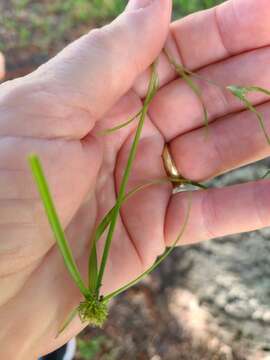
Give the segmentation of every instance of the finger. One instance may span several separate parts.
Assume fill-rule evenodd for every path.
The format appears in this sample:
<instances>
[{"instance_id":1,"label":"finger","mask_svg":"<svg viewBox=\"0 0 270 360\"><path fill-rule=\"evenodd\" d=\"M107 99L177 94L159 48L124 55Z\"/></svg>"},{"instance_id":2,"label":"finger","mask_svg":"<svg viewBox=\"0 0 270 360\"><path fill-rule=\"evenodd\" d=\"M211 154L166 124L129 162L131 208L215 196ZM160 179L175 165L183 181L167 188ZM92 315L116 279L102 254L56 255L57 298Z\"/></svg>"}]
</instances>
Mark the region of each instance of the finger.
<instances>
[{"instance_id":1,"label":"finger","mask_svg":"<svg viewBox=\"0 0 270 360\"><path fill-rule=\"evenodd\" d=\"M171 0L132 0L127 10L111 24L100 29L92 31L67 47L58 55L46 64L42 66L28 78L4 86L1 98L0 111L7 114L5 121L0 123L0 133L17 133L18 129L26 135L61 136L72 138L83 138L92 128L96 120L102 117L132 85L136 77L152 63L158 55L164 45L168 32L171 13ZM40 120L32 121L33 117ZM10 106L7 112L7 102Z\"/></svg>"},{"instance_id":2,"label":"finger","mask_svg":"<svg viewBox=\"0 0 270 360\"><path fill-rule=\"evenodd\" d=\"M222 60L233 55L239 54L250 50L269 45L270 39L270 26L269 22L270 10L270 4L268 0L230 0L212 9L196 13L175 22L171 26L171 35L167 42L167 48L173 57L188 68L194 70ZM162 86L172 80L175 76L166 58L162 55L160 61L160 70L159 74ZM136 84L136 90L141 94L145 93L146 85L150 74L145 73Z\"/></svg>"},{"instance_id":3,"label":"finger","mask_svg":"<svg viewBox=\"0 0 270 360\"><path fill-rule=\"evenodd\" d=\"M209 179L233 169L265 158L270 155L270 147L261 128L255 115L247 110L236 115L232 115L212 123L209 128L209 135L206 139L205 128L200 128L176 138L170 144L170 148L171 154L179 171L183 176L193 180L201 181L207 179ZM256 108L264 116L266 129L269 134L270 130L270 102Z\"/></svg>"},{"instance_id":4,"label":"finger","mask_svg":"<svg viewBox=\"0 0 270 360\"><path fill-rule=\"evenodd\" d=\"M196 69L214 62L219 61L227 57L268 45L270 41L270 25L268 20L270 15L270 4L268 0L230 0L210 10L192 15L172 25L172 30L184 65L192 69Z\"/></svg>"},{"instance_id":5,"label":"finger","mask_svg":"<svg viewBox=\"0 0 270 360\"><path fill-rule=\"evenodd\" d=\"M270 71L268 66L270 55L270 47L265 47L251 52L236 56L221 62L209 66L197 72L202 78L210 80L219 85L217 86L202 80L193 79L201 89L202 98L208 112L210 122L227 114L242 110L244 107L243 103L229 93L225 86L234 84L239 85L246 86L255 84L268 89L270 82ZM151 118L167 140L168 141L181 134L205 124L202 104L192 89L183 80L179 79L162 88L158 93L151 104L150 111ZM250 100L255 104L259 104L269 99L269 96L257 93L249 94ZM263 73L261 69L264 69Z\"/></svg>"},{"instance_id":6,"label":"finger","mask_svg":"<svg viewBox=\"0 0 270 360\"><path fill-rule=\"evenodd\" d=\"M40 72L56 76L55 86L59 89L65 89L77 95L76 99L81 107L86 108L94 118L99 118L106 113L119 98L127 92L138 75L151 65L161 50L167 37L171 15L171 0L132 0L124 13L108 26L91 32L66 48L63 52L42 68Z\"/></svg>"},{"instance_id":7,"label":"finger","mask_svg":"<svg viewBox=\"0 0 270 360\"><path fill-rule=\"evenodd\" d=\"M168 203L171 193L171 185L166 183L159 185L153 185L139 191L124 203L121 209L121 216L122 222L134 246L141 261L142 269L144 270L153 264L157 256L164 252L164 220ZM159 133L151 123L147 121L144 128L138 148L136 159L134 161L131 174L129 181L127 192L131 191L142 185L158 179L166 178L166 174L164 168L162 158L162 154L164 147L164 140ZM115 174L116 186L119 189L130 149L133 140L131 136L121 149L118 156Z\"/></svg>"},{"instance_id":8,"label":"finger","mask_svg":"<svg viewBox=\"0 0 270 360\"><path fill-rule=\"evenodd\" d=\"M270 181L265 180L219 189L212 189L205 191L197 191L193 193L192 200L191 211L187 227L181 241L182 246L218 237L226 236L231 234L251 231L269 226L270 222L270 204L269 199ZM166 217L165 230L166 243L171 244L175 241L181 229L181 222L185 217L188 205L188 196L183 193L179 193L171 198Z\"/></svg>"}]
</instances>

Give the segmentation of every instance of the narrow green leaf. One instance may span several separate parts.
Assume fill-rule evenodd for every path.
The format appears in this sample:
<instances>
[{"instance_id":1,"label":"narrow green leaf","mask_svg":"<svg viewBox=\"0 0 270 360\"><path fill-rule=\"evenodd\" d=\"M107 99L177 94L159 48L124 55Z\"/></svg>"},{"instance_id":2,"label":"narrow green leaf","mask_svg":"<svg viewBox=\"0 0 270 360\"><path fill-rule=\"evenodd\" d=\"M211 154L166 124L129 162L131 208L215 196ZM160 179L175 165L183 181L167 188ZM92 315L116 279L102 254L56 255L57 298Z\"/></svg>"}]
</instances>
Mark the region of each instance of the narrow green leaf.
<instances>
[{"instance_id":1,"label":"narrow green leaf","mask_svg":"<svg viewBox=\"0 0 270 360\"><path fill-rule=\"evenodd\" d=\"M60 336L66 329L75 318L78 314L78 307L76 307L76 308L72 310L68 316L60 327L56 336L56 338Z\"/></svg>"},{"instance_id":2,"label":"narrow green leaf","mask_svg":"<svg viewBox=\"0 0 270 360\"><path fill-rule=\"evenodd\" d=\"M233 86L227 86L227 89L245 105L248 110L255 114L259 122L260 126L269 145L270 145L270 138L268 134L266 129L263 115L255 108L251 102L247 99L246 94L251 91L254 91L249 89L258 89L263 90L264 94L267 90L259 88L253 87L243 87L237 86L231 85Z\"/></svg>"},{"instance_id":3,"label":"narrow green leaf","mask_svg":"<svg viewBox=\"0 0 270 360\"><path fill-rule=\"evenodd\" d=\"M105 130L100 133L100 135L108 135L113 133L129 125L140 116L141 112L141 109L137 114L127 121L112 128L108 129Z\"/></svg>"},{"instance_id":4,"label":"narrow green leaf","mask_svg":"<svg viewBox=\"0 0 270 360\"><path fill-rule=\"evenodd\" d=\"M152 272L167 258L179 243L187 227L189 218L190 216L192 201L192 193L189 193L190 198L189 196L188 209L181 230L176 240L172 246L166 250L164 254L158 258L158 259L151 267L138 277L126 285L108 295L104 297L103 301L106 302L110 301L113 298L117 296L131 287L135 285Z\"/></svg>"},{"instance_id":5,"label":"narrow green leaf","mask_svg":"<svg viewBox=\"0 0 270 360\"><path fill-rule=\"evenodd\" d=\"M198 85L192 80L191 76L193 76L192 72L187 70L179 64L177 64L175 60L170 56L166 50L165 49L165 54L167 57L169 61L174 68L178 75L184 80L194 93L196 95L202 106L204 118L204 122L206 130L206 135L208 135L209 127L209 118L207 109L203 99L202 92Z\"/></svg>"},{"instance_id":6,"label":"narrow green leaf","mask_svg":"<svg viewBox=\"0 0 270 360\"><path fill-rule=\"evenodd\" d=\"M214 86L219 88L224 89L224 86L223 86L211 79L208 79L196 73L191 71L185 67L182 66L183 71L188 75L189 75L196 79L201 80Z\"/></svg>"},{"instance_id":7,"label":"narrow green leaf","mask_svg":"<svg viewBox=\"0 0 270 360\"><path fill-rule=\"evenodd\" d=\"M199 100L202 106L204 118L204 122L207 133L208 135L209 127L209 121L208 112L203 100L202 93L200 89L196 83L192 80L192 78L187 75L186 75L185 71L179 68L178 71L179 74L184 80L192 90L195 94Z\"/></svg>"},{"instance_id":8,"label":"narrow green leaf","mask_svg":"<svg viewBox=\"0 0 270 360\"><path fill-rule=\"evenodd\" d=\"M231 85L226 87L227 89L228 90L236 97L242 101L245 96L247 93L246 89L242 87L233 85Z\"/></svg>"},{"instance_id":9,"label":"narrow green leaf","mask_svg":"<svg viewBox=\"0 0 270 360\"><path fill-rule=\"evenodd\" d=\"M262 180L267 178L270 174L270 170L269 170L265 173L266 174L261 177Z\"/></svg>"},{"instance_id":10,"label":"narrow green leaf","mask_svg":"<svg viewBox=\"0 0 270 360\"><path fill-rule=\"evenodd\" d=\"M92 244L92 247L89 259L89 289L92 294L95 294L96 286L97 288L98 272L98 267L97 252L96 241L95 240Z\"/></svg>"},{"instance_id":11,"label":"narrow green leaf","mask_svg":"<svg viewBox=\"0 0 270 360\"><path fill-rule=\"evenodd\" d=\"M109 225L114 211L114 206L105 216L97 227L94 233L90 242L90 243L92 247L89 259L88 271L89 287L90 290L92 294L94 294L96 290L97 286L98 272L97 249L97 243L104 233Z\"/></svg>"},{"instance_id":12,"label":"narrow green leaf","mask_svg":"<svg viewBox=\"0 0 270 360\"><path fill-rule=\"evenodd\" d=\"M111 218L114 210L114 206L106 215L102 220L100 224L98 225L90 242L93 248L90 255L89 260L88 270L89 288L93 294L94 293L95 293L97 287L98 273L97 252L97 243L107 228L111 221ZM91 268L94 267L94 269ZM93 275L92 273L93 270Z\"/></svg>"},{"instance_id":13,"label":"narrow green leaf","mask_svg":"<svg viewBox=\"0 0 270 360\"><path fill-rule=\"evenodd\" d=\"M270 145L270 138L268 134L266 129L263 115L258 111L256 109L249 101L243 101L246 106L249 110L255 114L258 120L265 137L269 145Z\"/></svg>"},{"instance_id":14,"label":"narrow green leaf","mask_svg":"<svg viewBox=\"0 0 270 360\"><path fill-rule=\"evenodd\" d=\"M32 173L39 191L46 213L60 251L62 255L67 269L83 295L87 297L89 295L89 291L85 286L76 264L74 259L70 248L67 241L56 210L49 188L45 175L43 171L41 163L37 155L30 155L28 158Z\"/></svg>"},{"instance_id":15,"label":"narrow green leaf","mask_svg":"<svg viewBox=\"0 0 270 360\"><path fill-rule=\"evenodd\" d=\"M248 92L260 92L265 94L269 96L270 96L270 91L266 89L260 87L254 86L250 86L245 88L247 91Z\"/></svg>"}]
</instances>

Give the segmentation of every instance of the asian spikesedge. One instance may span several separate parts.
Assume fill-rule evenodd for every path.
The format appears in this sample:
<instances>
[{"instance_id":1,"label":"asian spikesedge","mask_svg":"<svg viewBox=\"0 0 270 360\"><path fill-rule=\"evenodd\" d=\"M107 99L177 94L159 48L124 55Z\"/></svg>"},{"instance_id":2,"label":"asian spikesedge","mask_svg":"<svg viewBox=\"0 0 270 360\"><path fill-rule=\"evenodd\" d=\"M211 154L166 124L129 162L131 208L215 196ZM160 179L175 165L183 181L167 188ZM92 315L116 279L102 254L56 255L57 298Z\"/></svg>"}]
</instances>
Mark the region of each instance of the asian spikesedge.
<instances>
[{"instance_id":1,"label":"asian spikesedge","mask_svg":"<svg viewBox=\"0 0 270 360\"><path fill-rule=\"evenodd\" d=\"M82 295L84 300L72 311L59 330L58 335L66 329L75 316L79 315L82 322L86 322L91 325L101 327L107 319L108 313L108 303L113 298L137 283L152 272L173 250L179 243L188 223L192 201L192 196L189 192L189 205L182 225L176 240L171 247L167 249L163 255L159 257L151 267L137 278L110 294L105 295L101 293L101 287L119 214L123 203L136 193L150 186L170 182L177 186L181 186L190 184L198 188L205 189L205 185L171 174L166 165L166 157L164 157L165 167L167 171L168 177L163 179L155 179L140 186L128 193L126 191L134 160L136 156L139 143L149 106L159 87L159 81L155 62L152 66L152 70L147 93L141 109L134 117L115 127L105 131L100 135L105 136L119 130L137 120L138 124L125 168L120 187L114 207L104 217L91 236L90 246L88 284L85 284L76 264L55 208L54 203L40 160L36 154L29 155L28 159L32 173L39 191L50 225L66 267L69 273ZM176 73L190 87L201 103L206 130L208 134L208 112L203 100L203 95L199 85L195 82L198 78L215 86L222 87L222 86L210 80L201 77L180 65L164 50L165 54ZM252 105L248 98L248 94L252 92L261 92L270 96L270 91L256 86L250 85L245 87L236 85L229 85L224 88L245 105L245 107L255 115L264 134L266 140L270 146L270 138L265 127L263 115ZM103 248L100 264L97 259L97 243L107 230L107 234L105 244Z\"/></svg>"}]
</instances>

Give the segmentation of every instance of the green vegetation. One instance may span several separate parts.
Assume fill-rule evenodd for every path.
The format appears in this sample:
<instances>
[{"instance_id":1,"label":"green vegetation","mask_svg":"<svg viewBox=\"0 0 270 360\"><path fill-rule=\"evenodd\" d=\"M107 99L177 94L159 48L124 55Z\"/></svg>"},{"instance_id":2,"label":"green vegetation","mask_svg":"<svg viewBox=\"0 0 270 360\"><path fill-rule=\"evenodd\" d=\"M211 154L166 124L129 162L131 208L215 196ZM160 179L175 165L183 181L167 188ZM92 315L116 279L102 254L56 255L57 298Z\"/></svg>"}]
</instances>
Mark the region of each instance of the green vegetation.
<instances>
[{"instance_id":1,"label":"green vegetation","mask_svg":"<svg viewBox=\"0 0 270 360\"><path fill-rule=\"evenodd\" d=\"M108 260L117 222L122 205L132 194L144 189L143 185L135 190L131 193L126 193L126 190L138 147L149 106L157 92L159 87L159 81L155 63L152 67L152 73L148 87L148 91L142 107L138 114L138 123L124 172L119 190L114 207L105 216L93 233L89 257L89 266L88 287L86 287L79 272L75 262L63 229L59 220L49 188L47 181L40 162L36 155L30 155L29 161L33 176L36 182L53 233L67 269L84 298L84 299L71 314L60 329L60 332L64 331L69 324L78 313L82 322L86 322L91 325L101 327L106 320L108 315L108 304L111 299L130 288L152 272L167 258L179 242L186 228L189 218L190 213L191 201L181 229L177 238L171 247L166 250L162 256L157 259L151 267L129 283L124 286L105 296L101 292L101 287L103 278ZM255 114L258 120L267 141L270 145L270 139L265 127L263 115L257 111L247 97L250 92L258 92L270 95L269 90L254 86L242 87L235 85L230 85L225 88L228 91L245 105L248 110ZM171 64L175 69L178 74L191 88L202 104L205 121L205 126L208 130L208 113L203 101L201 91L193 81L193 73L179 64L166 52ZM108 229L107 235L103 250L100 265L97 259L97 243L103 234ZM107 131L109 134L114 131L118 131L121 127L129 125L130 121L134 121L137 118L133 118L125 123ZM178 176L176 180L178 185L189 181ZM172 174L168 174L168 178L161 180L155 180L155 182L171 181ZM196 187L204 188L203 184L195 184ZM213 86L223 87L213 82ZM201 78L208 82L209 80ZM153 181L148 185L152 185Z\"/></svg>"},{"instance_id":2,"label":"green vegetation","mask_svg":"<svg viewBox=\"0 0 270 360\"><path fill-rule=\"evenodd\" d=\"M225 1L223 0L174 0L174 17L179 17L187 15L194 12L212 7Z\"/></svg>"},{"instance_id":3,"label":"green vegetation","mask_svg":"<svg viewBox=\"0 0 270 360\"><path fill-rule=\"evenodd\" d=\"M77 339L78 357L81 360L114 360L118 359L120 349L118 344L109 336L92 336L88 339L86 339L85 336L81 339Z\"/></svg>"},{"instance_id":4,"label":"green vegetation","mask_svg":"<svg viewBox=\"0 0 270 360\"><path fill-rule=\"evenodd\" d=\"M126 6L128 0L57 0L53 1L23 0L3 0L0 4L0 51L6 51L13 49L32 47L39 51L58 50L67 42L72 40L87 31L92 27L99 26L111 20L119 14ZM174 0L174 18L178 18L192 12L214 6L224 0Z\"/></svg>"},{"instance_id":5,"label":"green vegetation","mask_svg":"<svg viewBox=\"0 0 270 360\"><path fill-rule=\"evenodd\" d=\"M84 299L72 313L68 317L63 326L59 330L59 334L64 330L78 313L82 322L86 322L91 325L101 327L106 320L108 313L107 306L110 300L134 285L155 270L170 254L179 242L186 228L190 213L191 201L185 219L178 236L173 245L164 252L151 267L138 277L129 283L113 292L105 296L100 292L113 238L121 207L126 200L136 192L144 189L143 185L127 195L126 190L142 132L149 106L157 92L159 85L159 81L155 63L152 67L152 75L149 83L147 95L144 101L139 117L137 128L129 154L115 205L111 210L102 220L98 226L94 231L89 257L89 285L86 289L86 287L76 265L62 226L59 220L46 178L39 159L36 155L29 155L29 161L30 167L41 197L52 231L68 272L82 294ZM97 257L97 243L107 228L108 230L100 264L98 264ZM169 177L168 179L158 180L161 184L165 181L171 181ZM177 179L180 183L186 179ZM147 185L153 185L152 181Z\"/></svg>"},{"instance_id":6,"label":"green vegetation","mask_svg":"<svg viewBox=\"0 0 270 360\"><path fill-rule=\"evenodd\" d=\"M155 62L152 67L152 73L148 87L148 91L142 107L138 114L134 117L112 129L108 129L105 133L105 135L118 130L123 127L127 126L138 118L137 127L126 165L117 197L114 207L105 216L97 227L93 232L89 256L89 269L88 284L85 285L80 273L75 262L63 229L59 220L43 169L37 155L30 155L29 161L33 176L35 180L53 233L67 269L84 298L84 299L71 314L60 329L60 333L65 329L78 313L82 322L86 322L91 325L101 327L106 320L108 315L108 303L113 298L137 283L159 266L161 262L167 258L179 242L186 228L190 213L191 201L181 229L177 238L171 247L167 249L163 255L159 257L151 267L138 277L124 286L105 296L101 292L102 283L120 211L123 204L131 195L145 188L143 184L138 188L134 190L131 194L127 194L126 190L141 136L149 106L157 92L159 87L159 81ZM245 105L246 108L256 115L266 139L270 145L270 139L266 130L264 122L263 115L257 111L247 97L250 92L259 92L270 95L268 90L255 86L241 87L234 85L230 85L225 88L228 91ZM197 76L187 69L183 68L181 64L178 64L167 52L166 54L171 64L179 75L187 84L198 98L202 105L206 129L208 129L208 113L204 104L201 90L193 80ZM97 258L97 243L106 230L108 230L102 254L101 260L99 265ZM97 0L91 3L80 0L75 4L83 6L91 6L91 11L98 16L100 12L95 13L96 10L100 8L102 2ZM190 181L179 176L175 179L179 186ZM108 10L110 15L113 9L107 8L112 2L103 0L104 11ZM168 178L154 181L164 183L164 181L172 182L172 174L168 174ZM195 184L196 187L205 188L200 184ZM68 6L72 4L68 2L61 6ZM87 11L87 8L83 9L81 15ZM212 83L213 86L222 87L218 84ZM183 3L187 5L193 4L185 1ZM54 11L58 10L53 4ZM206 78L201 80L209 81ZM83 17L79 17L83 22ZM152 185L153 181L148 185Z\"/></svg>"},{"instance_id":7,"label":"green vegetation","mask_svg":"<svg viewBox=\"0 0 270 360\"><path fill-rule=\"evenodd\" d=\"M95 358L100 352L102 346L106 340L106 338L102 336L98 336L100 337L95 337L87 341L79 339L77 344L80 356L83 360L91 360Z\"/></svg>"}]
</instances>

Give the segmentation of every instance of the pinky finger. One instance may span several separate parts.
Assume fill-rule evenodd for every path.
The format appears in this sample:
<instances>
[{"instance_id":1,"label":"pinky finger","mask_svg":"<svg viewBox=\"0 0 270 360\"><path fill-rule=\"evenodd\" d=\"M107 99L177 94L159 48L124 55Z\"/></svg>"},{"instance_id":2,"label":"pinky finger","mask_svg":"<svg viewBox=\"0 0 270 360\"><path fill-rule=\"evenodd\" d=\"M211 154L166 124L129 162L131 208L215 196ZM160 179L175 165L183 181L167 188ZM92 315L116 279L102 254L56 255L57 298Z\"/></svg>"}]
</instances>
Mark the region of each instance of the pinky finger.
<instances>
[{"instance_id":1,"label":"pinky finger","mask_svg":"<svg viewBox=\"0 0 270 360\"><path fill-rule=\"evenodd\" d=\"M254 182L222 188L211 189L204 191L197 191L193 193L192 200L192 206L187 228L182 238L180 245L187 245L215 238L233 234L247 232L270 226L270 180L262 180ZM171 198L166 215L165 228L165 240L167 245L172 244L177 236L181 227L181 221L184 219L188 201L188 196L184 193L179 193Z\"/></svg>"}]
</instances>

